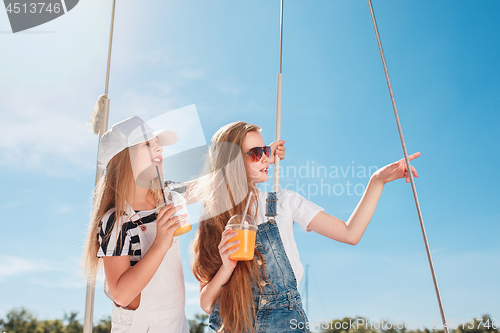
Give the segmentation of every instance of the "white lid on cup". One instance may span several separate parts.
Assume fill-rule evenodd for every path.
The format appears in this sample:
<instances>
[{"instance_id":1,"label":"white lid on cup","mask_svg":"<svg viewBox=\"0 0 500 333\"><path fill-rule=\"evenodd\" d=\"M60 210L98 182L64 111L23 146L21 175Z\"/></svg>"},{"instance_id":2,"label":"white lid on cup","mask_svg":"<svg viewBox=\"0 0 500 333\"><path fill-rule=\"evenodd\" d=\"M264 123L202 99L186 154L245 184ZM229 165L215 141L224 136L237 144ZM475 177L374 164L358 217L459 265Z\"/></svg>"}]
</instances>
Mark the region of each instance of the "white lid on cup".
<instances>
[{"instance_id":1,"label":"white lid on cup","mask_svg":"<svg viewBox=\"0 0 500 333\"><path fill-rule=\"evenodd\" d=\"M248 215L248 213L245 217L245 219L243 222L243 215L237 215L231 216L231 219L227 222L226 227L226 229L230 227L235 230L252 230L256 232L258 228L255 221L252 216Z\"/></svg>"}]
</instances>

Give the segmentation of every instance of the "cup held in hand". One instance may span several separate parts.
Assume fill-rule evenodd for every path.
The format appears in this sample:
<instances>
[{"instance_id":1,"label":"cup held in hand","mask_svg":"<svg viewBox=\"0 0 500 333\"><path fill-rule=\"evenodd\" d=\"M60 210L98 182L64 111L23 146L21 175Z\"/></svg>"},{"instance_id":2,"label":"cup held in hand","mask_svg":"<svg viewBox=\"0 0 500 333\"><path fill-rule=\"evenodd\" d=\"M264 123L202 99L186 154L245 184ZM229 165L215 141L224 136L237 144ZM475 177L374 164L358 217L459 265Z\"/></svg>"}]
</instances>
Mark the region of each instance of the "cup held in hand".
<instances>
[{"instance_id":1,"label":"cup held in hand","mask_svg":"<svg viewBox=\"0 0 500 333\"><path fill-rule=\"evenodd\" d=\"M174 233L174 237L184 234L190 231L192 228L186 206L187 201L182 195L174 191L169 191L171 192L165 194L166 196L166 203L163 197L160 197L157 202L157 206L156 211L158 213L164 207L172 203L174 204L174 207L181 206L183 208L176 212L173 216L176 216L185 214L188 216L179 222L180 226Z\"/></svg>"},{"instance_id":2,"label":"cup held in hand","mask_svg":"<svg viewBox=\"0 0 500 333\"><path fill-rule=\"evenodd\" d=\"M243 261L248 260L252 260L254 257L254 252L256 235L258 228L254 220L250 215L246 215L243 222L243 215L235 215L227 222L226 229L230 227L232 228L232 232L235 231L239 234L238 235L230 239L229 242L238 240L241 242L232 248L237 246L239 247L238 251L230 255L229 258L233 260Z\"/></svg>"}]
</instances>

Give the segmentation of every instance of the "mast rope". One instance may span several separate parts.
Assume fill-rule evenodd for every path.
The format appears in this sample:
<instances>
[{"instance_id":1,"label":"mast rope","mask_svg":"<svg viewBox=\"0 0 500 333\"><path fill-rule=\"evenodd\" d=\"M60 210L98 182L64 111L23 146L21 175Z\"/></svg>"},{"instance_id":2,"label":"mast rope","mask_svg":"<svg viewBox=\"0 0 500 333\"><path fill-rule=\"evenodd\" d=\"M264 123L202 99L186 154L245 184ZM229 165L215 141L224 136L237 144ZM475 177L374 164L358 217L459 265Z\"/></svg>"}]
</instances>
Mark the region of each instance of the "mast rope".
<instances>
[{"instance_id":1,"label":"mast rope","mask_svg":"<svg viewBox=\"0 0 500 333\"><path fill-rule=\"evenodd\" d=\"M276 141L280 140L281 128L281 117L282 83L282 47L283 25L283 0L281 0L280 23L280 61L279 72L277 76L277 93L276 116L276 134L275 139ZM273 191L276 192L279 190L279 179L280 159L276 154L274 157L274 186Z\"/></svg>"},{"instance_id":2,"label":"mast rope","mask_svg":"<svg viewBox=\"0 0 500 333\"><path fill-rule=\"evenodd\" d=\"M109 80L113 32L116 0L113 0L112 12L108 53L105 89L105 94L99 96L94 108L90 121L87 124L91 126L90 131L99 136L99 142L103 134L107 131L109 114L109 109L110 101L108 97ZM92 333L93 327L94 300L95 298L95 279L91 280L87 280L86 298L83 333ZM95 185L98 181L103 175L104 171L96 164L96 174ZM98 152L99 150L99 143L98 144Z\"/></svg>"},{"instance_id":3,"label":"mast rope","mask_svg":"<svg viewBox=\"0 0 500 333\"><path fill-rule=\"evenodd\" d=\"M394 113L405 159L408 172L410 179L411 186L420 224L422 234L432 277L436 295L445 333L448 333L448 327L444 311L438 285L433 263L429 246L426 233L418 197L413 177L405 143L394 96L388 72L383 50L372 5L371 0L367 0L369 7L374 28L380 54L388 87Z\"/></svg>"}]
</instances>

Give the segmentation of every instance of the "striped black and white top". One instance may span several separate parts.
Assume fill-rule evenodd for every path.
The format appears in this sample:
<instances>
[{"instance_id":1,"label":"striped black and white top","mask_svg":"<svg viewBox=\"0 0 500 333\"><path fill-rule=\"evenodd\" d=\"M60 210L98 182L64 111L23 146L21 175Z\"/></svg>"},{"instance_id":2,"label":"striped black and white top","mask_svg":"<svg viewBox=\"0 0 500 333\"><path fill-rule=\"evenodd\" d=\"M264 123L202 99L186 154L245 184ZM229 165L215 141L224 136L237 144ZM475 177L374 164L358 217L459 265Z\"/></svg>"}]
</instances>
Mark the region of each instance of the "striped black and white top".
<instances>
[{"instance_id":1,"label":"striped black and white top","mask_svg":"<svg viewBox=\"0 0 500 333\"><path fill-rule=\"evenodd\" d=\"M132 267L141 259L145 252L141 247L139 232L141 232L141 227L152 228L156 229L156 214L155 210L143 211L135 211L130 208L126 215L124 215L122 223L117 223L115 218L116 212L114 207L106 212L101 220L101 223L97 237L100 246L96 257L113 256L122 256L126 255L130 256L130 262ZM165 190L172 190L184 196L186 192L186 183L179 182L165 181Z\"/></svg>"}]
</instances>

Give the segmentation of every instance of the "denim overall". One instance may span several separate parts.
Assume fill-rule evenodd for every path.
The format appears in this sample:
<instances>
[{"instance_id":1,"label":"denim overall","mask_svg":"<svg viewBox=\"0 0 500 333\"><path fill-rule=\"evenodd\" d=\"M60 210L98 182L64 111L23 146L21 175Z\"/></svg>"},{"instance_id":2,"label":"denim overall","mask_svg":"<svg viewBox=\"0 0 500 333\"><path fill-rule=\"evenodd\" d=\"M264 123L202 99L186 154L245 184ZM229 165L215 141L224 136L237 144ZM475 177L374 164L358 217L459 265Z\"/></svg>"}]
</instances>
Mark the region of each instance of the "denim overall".
<instances>
[{"instance_id":1,"label":"denim overall","mask_svg":"<svg viewBox=\"0 0 500 333\"><path fill-rule=\"evenodd\" d=\"M256 312L257 323L253 325L256 333L311 332L307 328L307 318L302 306L301 298L297 288L297 282L291 265L285 251L275 219L277 198L275 192L269 192L266 202L266 214L269 222L258 225L258 230L256 238L256 248L262 255L265 261L265 272L268 280L257 281L253 286L253 299ZM221 325L221 320L219 312L219 299L212 308L209 320L209 332L217 332ZM262 261L255 255L256 262L262 266ZM228 332L232 333L243 333L241 332Z\"/></svg>"}]
</instances>

